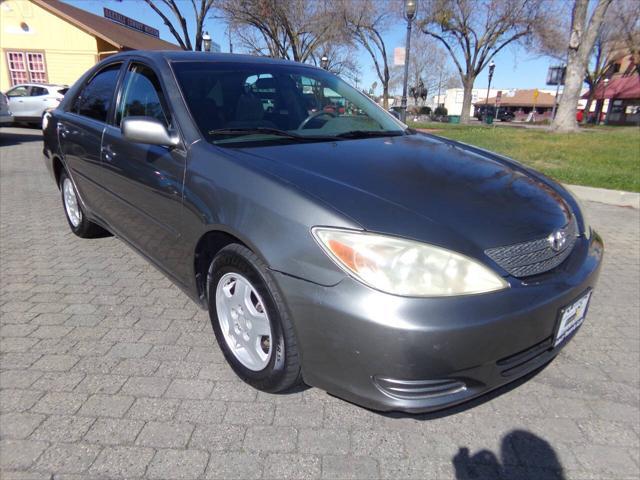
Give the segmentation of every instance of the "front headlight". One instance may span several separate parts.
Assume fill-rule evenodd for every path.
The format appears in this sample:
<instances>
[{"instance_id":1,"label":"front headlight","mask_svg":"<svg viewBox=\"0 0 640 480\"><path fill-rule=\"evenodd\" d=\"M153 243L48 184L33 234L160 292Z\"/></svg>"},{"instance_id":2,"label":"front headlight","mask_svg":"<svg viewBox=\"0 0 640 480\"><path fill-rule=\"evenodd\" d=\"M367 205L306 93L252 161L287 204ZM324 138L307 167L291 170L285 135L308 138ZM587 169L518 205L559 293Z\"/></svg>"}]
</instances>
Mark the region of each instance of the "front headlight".
<instances>
[{"instance_id":1,"label":"front headlight","mask_svg":"<svg viewBox=\"0 0 640 480\"><path fill-rule=\"evenodd\" d=\"M461 254L431 245L389 236L348 230L319 227L314 227L312 231L319 244L325 251L339 266L365 284L382 291L401 296L448 296L484 293L500 290L508 287L508 283L490 269L478 262Z\"/></svg>"}]
</instances>

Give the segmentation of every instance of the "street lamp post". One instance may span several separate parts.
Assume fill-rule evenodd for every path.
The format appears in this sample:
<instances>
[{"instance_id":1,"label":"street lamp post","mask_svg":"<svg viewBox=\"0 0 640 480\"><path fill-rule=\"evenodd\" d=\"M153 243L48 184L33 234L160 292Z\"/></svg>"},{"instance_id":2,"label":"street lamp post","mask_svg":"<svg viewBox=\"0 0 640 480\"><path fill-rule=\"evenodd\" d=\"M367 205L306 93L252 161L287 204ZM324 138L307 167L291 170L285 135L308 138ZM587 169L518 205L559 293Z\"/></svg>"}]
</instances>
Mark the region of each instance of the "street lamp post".
<instances>
[{"instance_id":1,"label":"street lamp post","mask_svg":"<svg viewBox=\"0 0 640 480\"><path fill-rule=\"evenodd\" d=\"M329 62L329 58L325 55L323 55L320 60L320 64L321 68L326 70L328 68Z\"/></svg>"},{"instance_id":2,"label":"street lamp post","mask_svg":"<svg viewBox=\"0 0 640 480\"><path fill-rule=\"evenodd\" d=\"M488 80L487 94L486 94L484 114L483 118L487 121L488 111L488 101L490 89L491 84L496 64L493 60L489 65Z\"/></svg>"},{"instance_id":3,"label":"street lamp post","mask_svg":"<svg viewBox=\"0 0 640 480\"><path fill-rule=\"evenodd\" d=\"M401 118L402 122L406 122L407 100L407 92L409 68L410 46L412 23L416 15L418 4L418 0L405 0L404 9L404 15L407 21L407 28L405 48L403 92L401 102Z\"/></svg>"},{"instance_id":4,"label":"street lamp post","mask_svg":"<svg viewBox=\"0 0 640 480\"><path fill-rule=\"evenodd\" d=\"M202 38L203 42L204 51L209 52L211 51L212 41L211 37L210 36L207 31L205 31Z\"/></svg>"}]
</instances>

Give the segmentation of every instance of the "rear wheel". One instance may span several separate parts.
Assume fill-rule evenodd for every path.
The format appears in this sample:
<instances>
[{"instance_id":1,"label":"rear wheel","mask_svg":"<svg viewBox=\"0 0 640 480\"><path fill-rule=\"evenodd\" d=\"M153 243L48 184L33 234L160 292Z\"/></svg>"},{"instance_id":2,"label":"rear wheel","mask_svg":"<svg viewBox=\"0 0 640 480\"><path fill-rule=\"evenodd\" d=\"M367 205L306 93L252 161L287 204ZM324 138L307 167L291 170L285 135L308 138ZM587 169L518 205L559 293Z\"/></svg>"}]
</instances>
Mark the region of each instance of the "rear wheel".
<instances>
[{"instance_id":1,"label":"rear wheel","mask_svg":"<svg viewBox=\"0 0 640 480\"><path fill-rule=\"evenodd\" d=\"M59 184L66 218L73 233L82 238L93 238L97 237L108 236L108 232L98 225L88 220L85 215L80 202L74 185L67 173L63 170L60 175Z\"/></svg>"},{"instance_id":2,"label":"rear wheel","mask_svg":"<svg viewBox=\"0 0 640 480\"><path fill-rule=\"evenodd\" d=\"M280 392L301 383L301 370L296 338L290 317L269 271L259 257L242 245L232 244L221 250L214 259L209 269L208 286L209 311L212 324L218 343L226 359L239 377L257 389L269 392Z\"/></svg>"}]
</instances>

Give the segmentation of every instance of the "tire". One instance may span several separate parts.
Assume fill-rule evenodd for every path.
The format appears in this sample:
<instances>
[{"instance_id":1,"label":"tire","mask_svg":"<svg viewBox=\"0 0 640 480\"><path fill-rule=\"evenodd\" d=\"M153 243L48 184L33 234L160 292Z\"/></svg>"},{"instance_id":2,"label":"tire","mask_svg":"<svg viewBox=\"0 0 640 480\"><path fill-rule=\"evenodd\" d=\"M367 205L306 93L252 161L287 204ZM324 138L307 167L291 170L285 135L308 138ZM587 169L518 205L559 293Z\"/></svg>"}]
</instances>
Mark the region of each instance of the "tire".
<instances>
[{"instance_id":1,"label":"tire","mask_svg":"<svg viewBox=\"0 0 640 480\"><path fill-rule=\"evenodd\" d=\"M270 393L282 392L302 383L300 360L296 337L290 316L276 285L267 267L259 257L242 245L232 244L220 250L210 265L207 284L209 313L216 339L227 361L235 372L241 379L255 388ZM248 283L252 289L251 295L244 300L245 310L249 309L247 302L258 306L250 309L258 314L243 311L232 319L228 306L238 301L241 290ZM265 335L261 336L252 331L257 323L259 314L265 317L271 334L267 343ZM245 335L247 345L238 349L232 347L233 340L228 340L229 335L239 338ZM253 354L253 360L247 353L250 345L255 346L254 350L263 349ZM222 328L225 324L235 332L225 335ZM246 327L240 331L231 327L232 323ZM256 320L253 325L246 323L245 317ZM270 346L268 356L264 358L267 353L266 345ZM262 363L254 361L257 355Z\"/></svg>"},{"instance_id":2,"label":"tire","mask_svg":"<svg viewBox=\"0 0 640 480\"><path fill-rule=\"evenodd\" d=\"M66 171L63 170L60 175L59 184L64 212L68 223L73 233L79 237L84 238L93 238L109 236L111 234L98 225L88 220L82 207L74 185Z\"/></svg>"}]
</instances>

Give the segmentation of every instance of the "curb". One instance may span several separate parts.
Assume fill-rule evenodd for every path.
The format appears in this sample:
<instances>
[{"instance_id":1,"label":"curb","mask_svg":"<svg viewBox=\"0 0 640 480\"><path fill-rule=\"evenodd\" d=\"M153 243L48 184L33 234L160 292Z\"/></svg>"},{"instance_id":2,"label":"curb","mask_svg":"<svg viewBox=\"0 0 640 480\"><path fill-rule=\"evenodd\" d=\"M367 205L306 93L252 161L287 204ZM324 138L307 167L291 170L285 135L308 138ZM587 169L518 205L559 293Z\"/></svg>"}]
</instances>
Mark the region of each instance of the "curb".
<instances>
[{"instance_id":1,"label":"curb","mask_svg":"<svg viewBox=\"0 0 640 480\"><path fill-rule=\"evenodd\" d=\"M605 189L575 185L571 185L565 184L565 186L581 200L597 202L617 206L632 207L630 208L640 209L640 193Z\"/></svg>"}]
</instances>

